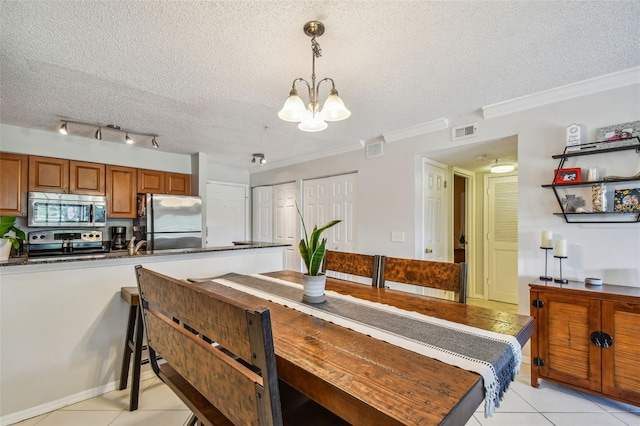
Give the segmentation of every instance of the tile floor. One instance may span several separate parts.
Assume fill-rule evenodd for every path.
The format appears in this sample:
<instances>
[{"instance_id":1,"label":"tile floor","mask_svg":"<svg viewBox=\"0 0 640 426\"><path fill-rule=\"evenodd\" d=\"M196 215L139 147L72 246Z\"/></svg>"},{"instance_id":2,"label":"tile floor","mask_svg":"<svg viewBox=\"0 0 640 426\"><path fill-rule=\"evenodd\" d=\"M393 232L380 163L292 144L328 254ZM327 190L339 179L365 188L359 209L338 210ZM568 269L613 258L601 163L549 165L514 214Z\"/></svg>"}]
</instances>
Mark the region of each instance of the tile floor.
<instances>
[{"instance_id":1,"label":"tile floor","mask_svg":"<svg viewBox=\"0 0 640 426\"><path fill-rule=\"evenodd\" d=\"M489 425L558 426L640 426L640 408L585 394L545 381L536 389L529 385L529 365L523 363L519 377L512 383L496 413L490 418L485 418L482 404L468 422L467 426ZM181 426L185 424L190 414L185 405L158 379L152 378L142 382L139 409L133 412L127 411L129 396L128 390L112 392L15 424L21 426L168 426Z\"/></svg>"},{"instance_id":2,"label":"tile floor","mask_svg":"<svg viewBox=\"0 0 640 426\"><path fill-rule=\"evenodd\" d=\"M496 413L490 418L485 418L482 404L465 426L514 426L518 425L527 426L575 426L640 426L640 407L633 406L586 394L542 380L539 388L530 387L530 365L522 364L521 371L516 381L512 383ZM97 397L68 406L52 412L17 423L17 426L169 426L180 426L185 425L190 414L185 405L158 379L152 378L142 382L139 409L133 412L128 412L129 390L113 391ZM517 306L484 301L475 299L467 302L471 304L502 310L516 312Z\"/></svg>"}]
</instances>

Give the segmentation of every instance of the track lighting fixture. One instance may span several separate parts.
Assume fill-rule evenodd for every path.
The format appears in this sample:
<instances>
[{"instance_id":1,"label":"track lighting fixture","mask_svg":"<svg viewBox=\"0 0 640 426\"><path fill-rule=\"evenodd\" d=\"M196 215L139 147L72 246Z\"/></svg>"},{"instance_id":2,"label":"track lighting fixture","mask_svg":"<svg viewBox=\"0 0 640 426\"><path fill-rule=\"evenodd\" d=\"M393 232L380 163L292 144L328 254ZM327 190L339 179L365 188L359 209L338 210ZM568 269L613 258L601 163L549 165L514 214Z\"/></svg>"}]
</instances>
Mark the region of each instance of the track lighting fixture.
<instances>
[{"instance_id":1,"label":"track lighting fixture","mask_svg":"<svg viewBox=\"0 0 640 426\"><path fill-rule=\"evenodd\" d=\"M256 162L261 165L267 164L266 163L265 155L262 153L255 153L254 155L253 153L252 163L256 163Z\"/></svg>"},{"instance_id":2,"label":"track lighting fixture","mask_svg":"<svg viewBox=\"0 0 640 426\"><path fill-rule=\"evenodd\" d=\"M156 138L159 136L155 134L143 133L127 129L123 129L119 126L111 124L106 124L84 122L69 120L63 120L59 128L60 133L65 135L69 134L68 124L72 124L72 130L77 126L87 126L97 128L94 134L95 140L103 140L102 128L106 129L108 133L114 131L125 135L125 142L130 145L136 143L134 138L129 135L131 134L135 136L142 136L151 137L151 144L154 149L160 148Z\"/></svg>"}]
</instances>

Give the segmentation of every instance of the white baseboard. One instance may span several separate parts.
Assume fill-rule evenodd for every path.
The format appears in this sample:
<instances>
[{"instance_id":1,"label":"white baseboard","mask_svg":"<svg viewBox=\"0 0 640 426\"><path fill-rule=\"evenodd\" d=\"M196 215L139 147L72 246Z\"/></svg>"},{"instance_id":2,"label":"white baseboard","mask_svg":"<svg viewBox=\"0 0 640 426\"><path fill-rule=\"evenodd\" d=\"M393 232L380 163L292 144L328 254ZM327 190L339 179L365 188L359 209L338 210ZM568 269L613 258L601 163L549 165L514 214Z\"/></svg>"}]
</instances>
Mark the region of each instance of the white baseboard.
<instances>
[{"instance_id":1,"label":"white baseboard","mask_svg":"<svg viewBox=\"0 0 640 426\"><path fill-rule=\"evenodd\" d=\"M71 395L21 411L2 416L0 419L0 426L6 426L34 417L54 411L63 407L83 401L106 393L118 389L119 383L119 379L114 381ZM146 380L156 376L148 366L143 366L141 372L141 381ZM130 375L128 389L131 389L131 377Z\"/></svg>"}]
</instances>

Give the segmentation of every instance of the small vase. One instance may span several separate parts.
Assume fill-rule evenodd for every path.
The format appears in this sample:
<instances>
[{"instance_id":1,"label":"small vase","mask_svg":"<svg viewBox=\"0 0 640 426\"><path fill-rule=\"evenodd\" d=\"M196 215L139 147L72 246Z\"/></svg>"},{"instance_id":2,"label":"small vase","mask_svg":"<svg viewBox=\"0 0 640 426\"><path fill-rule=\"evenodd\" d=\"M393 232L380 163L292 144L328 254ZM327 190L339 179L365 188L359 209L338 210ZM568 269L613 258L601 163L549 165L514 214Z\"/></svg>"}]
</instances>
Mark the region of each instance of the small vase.
<instances>
[{"instance_id":1,"label":"small vase","mask_svg":"<svg viewBox=\"0 0 640 426\"><path fill-rule=\"evenodd\" d=\"M10 254L12 246L11 242L7 239L3 238L0 238L0 262L4 262L8 261Z\"/></svg>"},{"instance_id":2,"label":"small vase","mask_svg":"<svg viewBox=\"0 0 640 426\"><path fill-rule=\"evenodd\" d=\"M310 303L321 303L326 300L325 293L326 275L320 274L316 276L312 276L305 274L303 277L303 286L304 290L303 295L303 301Z\"/></svg>"}]
</instances>

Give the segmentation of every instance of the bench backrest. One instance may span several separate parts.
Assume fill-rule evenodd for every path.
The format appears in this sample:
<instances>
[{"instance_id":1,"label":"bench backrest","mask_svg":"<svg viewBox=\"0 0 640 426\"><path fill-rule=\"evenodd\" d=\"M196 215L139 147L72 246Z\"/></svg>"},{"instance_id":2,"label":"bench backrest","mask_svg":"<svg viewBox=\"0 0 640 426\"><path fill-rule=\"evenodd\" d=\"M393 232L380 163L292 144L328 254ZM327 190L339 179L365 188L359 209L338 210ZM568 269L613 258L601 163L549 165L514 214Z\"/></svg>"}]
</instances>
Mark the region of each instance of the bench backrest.
<instances>
[{"instance_id":1,"label":"bench backrest","mask_svg":"<svg viewBox=\"0 0 640 426\"><path fill-rule=\"evenodd\" d=\"M173 383L172 388L193 387L209 402L234 424L253 425L282 425L282 419L275 358L269 309L260 307L261 299L215 283L207 283L205 288L148 270L138 265L136 271L143 314L150 349L159 354L187 385ZM191 408L198 403L186 403ZM161 371L164 365L157 366Z\"/></svg>"},{"instance_id":2,"label":"bench backrest","mask_svg":"<svg viewBox=\"0 0 640 426\"><path fill-rule=\"evenodd\" d=\"M354 275L371 278L373 287L378 286L380 256L327 250L323 267L324 272L329 271Z\"/></svg>"},{"instance_id":3,"label":"bench backrest","mask_svg":"<svg viewBox=\"0 0 640 426\"><path fill-rule=\"evenodd\" d=\"M457 300L462 303L466 303L466 293L467 267L466 263L458 263L399 258L382 256L380 272L381 276L380 284L384 287L386 281L409 284L442 290L451 291L457 293Z\"/></svg>"}]
</instances>

